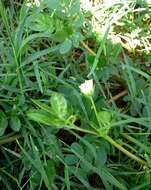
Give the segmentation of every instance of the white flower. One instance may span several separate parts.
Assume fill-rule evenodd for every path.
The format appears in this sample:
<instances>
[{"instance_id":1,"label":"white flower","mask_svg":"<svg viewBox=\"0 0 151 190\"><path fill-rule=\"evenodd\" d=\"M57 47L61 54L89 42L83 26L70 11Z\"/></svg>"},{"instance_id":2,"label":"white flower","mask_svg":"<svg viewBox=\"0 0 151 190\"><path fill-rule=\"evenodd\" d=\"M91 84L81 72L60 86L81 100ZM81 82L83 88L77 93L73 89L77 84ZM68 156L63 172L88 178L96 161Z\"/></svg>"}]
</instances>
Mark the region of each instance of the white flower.
<instances>
[{"instance_id":1,"label":"white flower","mask_svg":"<svg viewBox=\"0 0 151 190\"><path fill-rule=\"evenodd\" d=\"M26 4L28 7L33 7L34 5L38 7L40 7L40 1L38 0L33 0L35 1L28 0Z\"/></svg>"},{"instance_id":2,"label":"white flower","mask_svg":"<svg viewBox=\"0 0 151 190\"><path fill-rule=\"evenodd\" d=\"M38 7L40 7L40 1L39 0L35 0L35 5Z\"/></svg>"},{"instance_id":3,"label":"white flower","mask_svg":"<svg viewBox=\"0 0 151 190\"><path fill-rule=\"evenodd\" d=\"M91 2L88 0L80 0L81 5L82 9L84 9L86 11L92 11L93 9L93 7L92 2Z\"/></svg>"},{"instance_id":4,"label":"white flower","mask_svg":"<svg viewBox=\"0 0 151 190\"><path fill-rule=\"evenodd\" d=\"M87 80L79 86L80 89L83 94L88 96L92 96L94 91L93 80L91 79L92 80Z\"/></svg>"}]
</instances>

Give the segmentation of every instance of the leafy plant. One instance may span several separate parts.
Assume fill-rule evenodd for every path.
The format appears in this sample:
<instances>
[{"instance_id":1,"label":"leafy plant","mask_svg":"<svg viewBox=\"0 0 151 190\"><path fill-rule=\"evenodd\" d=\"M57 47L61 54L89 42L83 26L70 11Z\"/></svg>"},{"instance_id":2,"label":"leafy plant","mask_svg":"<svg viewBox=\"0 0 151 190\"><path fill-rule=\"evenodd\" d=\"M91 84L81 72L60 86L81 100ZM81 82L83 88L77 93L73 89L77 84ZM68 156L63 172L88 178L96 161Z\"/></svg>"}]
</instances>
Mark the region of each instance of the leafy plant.
<instances>
[{"instance_id":1,"label":"leafy plant","mask_svg":"<svg viewBox=\"0 0 151 190\"><path fill-rule=\"evenodd\" d=\"M60 43L60 48L59 50L61 54L64 54L70 51L72 47L77 47L79 46L79 42L84 39L83 38L82 31L81 31L84 21L84 16L81 11L80 8L80 2L79 0L73 1L68 0L64 1L55 0L53 1L49 1L45 0L41 2L40 7L35 6L31 8L31 12L30 15L27 20L27 26L33 31L46 33L50 35L50 39L52 40ZM47 9L47 12L45 12L45 9Z\"/></svg>"},{"instance_id":2,"label":"leafy plant","mask_svg":"<svg viewBox=\"0 0 151 190\"><path fill-rule=\"evenodd\" d=\"M0 121L0 189L12 190L65 189L87 190L139 189L150 190L151 147L150 138L151 114L151 86L150 81L151 77L150 66L150 5L148 1L108 1L62 0L4 1L0 0Z\"/></svg>"}]
</instances>

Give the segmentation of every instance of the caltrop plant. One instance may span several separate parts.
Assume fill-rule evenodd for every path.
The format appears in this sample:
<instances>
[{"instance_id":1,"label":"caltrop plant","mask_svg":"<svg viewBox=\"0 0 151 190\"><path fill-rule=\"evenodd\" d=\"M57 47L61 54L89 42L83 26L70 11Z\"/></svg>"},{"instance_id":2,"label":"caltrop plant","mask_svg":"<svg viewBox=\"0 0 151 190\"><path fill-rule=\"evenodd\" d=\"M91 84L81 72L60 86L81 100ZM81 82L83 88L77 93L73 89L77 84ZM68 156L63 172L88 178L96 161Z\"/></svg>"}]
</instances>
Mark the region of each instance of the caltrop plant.
<instances>
[{"instance_id":1,"label":"caltrop plant","mask_svg":"<svg viewBox=\"0 0 151 190\"><path fill-rule=\"evenodd\" d=\"M145 13L145 8L135 10L136 1L114 1L112 6L108 0L104 4L96 5L97 0L37 0L14 1L8 1L0 0L0 117L0 189L17 190L27 189L32 190L46 189L51 190L105 190L121 189L119 190L137 189L150 190L150 181L151 153L150 149L151 99L150 70L142 63L141 70L138 68L141 61L148 64L149 61L137 54L138 61L123 48L124 38L121 44L115 44L109 41L110 34L117 35L119 25L124 33L127 26L127 16L133 9L139 22L139 12L142 18ZM98 37L88 29L90 22L93 30L98 29ZM79 7L89 1L92 6L87 8ZM104 32L103 26L113 25ZM120 19L126 21L123 29ZM137 18L132 17L130 24Z\"/></svg>"},{"instance_id":2,"label":"caltrop plant","mask_svg":"<svg viewBox=\"0 0 151 190\"><path fill-rule=\"evenodd\" d=\"M63 95L55 92L53 92L50 101L50 106L47 105L36 100L32 100L38 108L38 109L29 110L27 114L28 117L33 120L37 122L42 124L47 125L47 128L53 128L57 130L62 129L72 132L72 130L74 130L88 134L99 136L99 132L98 134L97 131L103 132L101 136L105 136L108 132L108 128L103 128L104 126L103 125L101 130L100 127L96 127L95 130L90 130L85 128L81 128L75 125L75 121L77 120L77 117L72 108L70 108L69 104ZM64 164L66 174L64 175L68 175L68 178L73 175L81 181L88 189L91 188L89 184L86 179L91 172L91 170L98 173L102 179L106 181L106 183L112 183L116 186L123 190L126 189L123 185L106 170L102 164L101 168L102 172L99 171L97 167L96 169L89 160L89 156L87 154L87 158L83 159L83 153L84 155L81 145L77 143L73 143L70 148L68 145L65 145L66 149L70 152L68 154L62 157L61 155L55 155L60 162ZM101 119L103 119L104 121L103 122L105 125L109 125L111 120L110 114L108 112L102 111L103 112L99 112L98 118L101 114ZM92 146L89 142L83 139L78 135L74 133L75 136L80 139L80 141L84 143L86 147L92 151L94 155L92 158L92 161L94 156L96 160L96 158L95 151ZM79 161L77 160L81 160L80 162L80 166L85 168L87 166L87 170L83 169L86 173L80 174L80 169L82 173L82 171L83 170L79 168L75 168L75 164ZM70 188L70 182L69 181L67 185L69 190ZM94 127L94 126L91 121L87 122ZM92 89L89 89L89 93L91 91L92 93ZM106 177L102 174L105 172ZM86 94L90 97L90 93ZM102 125L102 120L101 121L101 125Z\"/></svg>"},{"instance_id":3,"label":"caltrop plant","mask_svg":"<svg viewBox=\"0 0 151 190\"><path fill-rule=\"evenodd\" d=\"M32 110L28 112L28 115L31 119L44 124L46 125L55 126L59 128L62 128L73 129L85 132L99 136L105 139L124 153L131 158L138 162L139 162L144 165L147 165L147 162L129 152L117 143L111 138L110 138L108 134L110 129L112 125L112 120L115 120L114 115L107 111L102 111L104 110L97 111L95 104L93 100L93 95L94 89L93 82L91 79L80 85L81 92L90 99L94 113L95 111L96 120L95 122L90 120L88 122L94 131L95 132L79 128L73 123L76 121L76 115L74 115L74 113L69 112L68 105L66 100L63 96L63 95L57 93L53 93L51 99L50 98L51 107L48 106L42 103L35 101L34 102L40 109L36 110Z\"/></svg>"},{"instance_id":4,"label":"caltrop plant","mask_svg":"<svg viewBox=\"0 0 151 190\"><path fill-rule=\"evenodd\" d=\"M60 43L61 45L59 50L61 54L65 54L66 53L73 47L77 47L79 46L79 42L84 38L81 32L81 29L83 25L84 21L84 16L80 8L80 0L55 0L51 1L47 0L46 0L39 1L39 4L31 4L30 7L30 14L27 20L27 27L29 27L31 31L31 32L35 32L44 33L48 35L50 39L51 40L55 42Z\"/></svg>"},{"instance_id":5,"label":"caltrop plant","mask_svg":"<svg viewBox=\"0 0 151 190\"><path fill-rule=\"evenodd\" d=\"M117 148L129 157L142 165L147 166L147 162L141 159L140 157L136 156L124 148L118 143L109 136L109 131L112 130L112 124L115 119L115 116L108 111L101 110L97 110L93 99L94 88L92 80L89 80L84 83L80 85L80 89L83 94L89 99L92 105L92 108L95 113L96 119L86 121L85 124L87 123L90 127L91 128L81 128L75 125L75 121L77 120L77 117L73 109L69 109L68 103L64 96L59 93L52 93L52 95L50 101L50 106L47 105L38 101L33 101L38 108L39 109L30 110L27 114L30 119L48 126L49 127L56 127L56 129L60 129L61 128L68 131L74 130L102 138ZM121 184L117 181L117 183L113 184L121 189L126 189L126 187ZM77 153L73 151L74 154L77 155ZM81 156L79 152L77 156ZM112 183L110 179L107 180Z\"/></svg>"}]
</instances>

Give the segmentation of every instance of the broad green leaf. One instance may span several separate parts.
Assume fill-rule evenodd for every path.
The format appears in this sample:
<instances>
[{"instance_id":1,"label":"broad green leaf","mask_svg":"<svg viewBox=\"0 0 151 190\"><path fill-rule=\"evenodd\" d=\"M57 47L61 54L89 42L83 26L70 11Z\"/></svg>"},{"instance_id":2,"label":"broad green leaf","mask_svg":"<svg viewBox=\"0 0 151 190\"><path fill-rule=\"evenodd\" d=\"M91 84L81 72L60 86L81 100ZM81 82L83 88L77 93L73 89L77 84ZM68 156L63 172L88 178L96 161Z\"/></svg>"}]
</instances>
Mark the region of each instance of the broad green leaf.
<instances>
[{"instance_id":1,"label":"broad green leaf","mask_svg":"<svg viewBox=\"0 0 151 190\"><path fill-rule=\"evenodd\" d=\"M62 30L57 30L56 33L52 34L52 37L53 41L61 43L63 43L66 38L70 36L69 35L67 31L63 28ZM59 51L60 49L60 43L59 45Z\"/></svg>"},{"instance_id":2,"label":"broad green leaf","mask_svg":"<svg viewBox=\"0 0 151 190\"><path fill-rule=\"evenodd\" d=\"M77 29L82 27L84 20L83 15L81 14L79 14L74 21L72 25L74 26L72 27L75 27Z\"/></svg>"},{"instance_id":3,"label":"broad green leaf","mask_svg":"<svg viewBox=\"0 0 151 190\"><path fill-rule=\"evenodd\" d=\"M81 145L75 142L73 144L72 142L71 149L72 149L78 153L78 154L83 155L84 155L84 151Z\"/></svg>"},{"instance_id":4,"label":"broad green leaf","mask_svg":"<svg viewBox=\"0 0 151 190\"><path fill-rule=\"evenodd\" d=\"M81 33L79 32L77 32L73 34L72 37L72 43L74 47L78 48L79 46L80 41L84 40L83 39L83 37Z\"/></svg>"},{"instance_id":5,"label":"broad green leaf","mask_svg":"<svg viewBox=\"0 0 151 190\"><path fill-rule=\"evenodd\" d=\"M96 159L96 146L92 143L95 141L95 137L94 136L86 135L83 137L80 136L76 133L72 131L72 133L77 137L75 138L79 139L80 143L82 143L83 146L84 144L86 149L85 151L85 155L88 155L89 155L89 159L88 156L87 157L87 158L89 161L93 159L93 158Z\"/></svg>"},{"instance_id":6,"label":"broad green leaf","mask_svg":"<svg viewBox=\"0 0 151 190\"><path fill-rule=\"evenodd\" d=\"M35 121L43 124L48 125L54 126L62 128L66 123L66 121L64 120L59 119L61 118L54 117L54 115L52 115L49 113L45 111L41 110L31 110L33 111L29 111L27 114L29 118Z\"/></svg>"},{"instance_id":7,"label":"broad green leaf","mask_svg":"<svg viewBox=\"0 0 151 190\"><path fill-rule=\"evenodd\" d=\"M105 164L107 160L107 154L105 148L101 147L99 147L97 151L97 156L96 163L96 167L100 165L101 165L101 166Z\"/></svg>"},{"instance_id":8,"label":"broad green leaf","mask_svg":"<svg viewBox=\"0 0 151 190\"><path fill-rule=\"evenodd\" d=\"M37 171L35 171L37 170L33 167L31 171L31 175L30 173L31 177L31 179L30 180L32 184L33 188L35 188L38 184L41 179L41 174ZM29 161L28 159L28 163L29 165Z\"/></svg>"},{"instance_id":9,"label":"broad green leaf","mask_svg":"<svg viewBox=\"0 0 151 190\"><path fill-rule=\"evenodd\" d=\"M43 13L38 13L40 14L35 14L31 15L28 19L27 24L32 30L40 32L44 32L48 34L51 34L54 30L55 29L54 26L54 22L53 18L48 15Z\"/></svg>"},{"instance_id":10,"label":"broad green leaf","mask_svg":"<svg viewBox=\"0 0 151 190\"><path fill-rule=\"evenodd\" d=\"M61 54L65 54L69 52L72 46L72 41L70 39L66 39L60 46L60 50L59 48Z\"/></svg>"},{"instance_id":11,"label":"broad green leaf","mask_svg":"<svg viewBox=\"0 0 151 190\"><path fill-rule=\"evenodd\" d=\"M63 95L55 92L55 93L52 94L52 96L50 100L53 113L57 116L56 117L63 119L65 119L67 115L68 110L67 109L67 102Z\"/></svg>"},{"instance_id":12,"label":"broad green leaf","mask_svg":"<svg viewBox=\"0 0 151 190\"><path fill-rule=\"evenodd\" d=\"M13 131L17 131L18 132L19 131L21 127L21 123L19 118L16 116L12 116L9 123L11 128L12 128Z\"/></svg>"},{"instance_id":13,"label":"broad green leaf","mask_svg":"<svg viewBox=\"0 0 151 190\"><path fill-rule=\"evenodd\" d=\"M105 125L110 125L112 118L112 117L111 113L110 113L106 111L100 111L98 114L99 124L102 125L107 126Z\"/></svg>"},{"instance_id":14,"label":"broad green leaf","mask_svg":"<svg viewBox=\"0 0 151 190\"><path fill-rule=\"evenodd\" d=\"M53 10L55 9L58 10L61 8L61 4L59 0L44 0L44 1L49 8Z\"/></svg>"},{"instance_id":15,"label":"broad green leaf","mask_svg":"<svg viewBox=\"0 0 151 190\"><path fill-rule=\"evenodd\" d=\"M79 159L74 155L72 154L70 154L66 156L65 159L65 163L68 165L73 165L77 163Z\"/></svg>"},{"instance_id":16,"label":"broad green leaf","mask_svg":"<svg viewBox=\"0 0 151 190\"><path fill-rule=\"evenodd\" d=\"M4 133L8 125L8 122L6 116L2 110L0 110L0 135L1 137Z\"/></svg>"},{"instance_id":17,"label":"broad green leaf","mask_svg":"<svg viewBox=\"0 0 151 190\"><path fill-rule=\"evenodd\" d=\"M78 167L71 166L69 169L70 172L75 175L76 178L84 185L85 189L91 189L91 187L87 178L87 175L85 171Z\"/></svg>"},{"instance_id":18,"label":"broad green leaf","mask_svg":"<svg viewBox=\"0 0 151 190\"><path fill-rule=\"evenodd\" d=\"M87 161L92 164L94 159L94 157L92 153L91 155L91 151L87 148L85 152L84 156L86 160ZM84 162L80 162L80 167L87 173L91 172L91 169L84 164L82 163Z\"/></svg>"}]
</instances>

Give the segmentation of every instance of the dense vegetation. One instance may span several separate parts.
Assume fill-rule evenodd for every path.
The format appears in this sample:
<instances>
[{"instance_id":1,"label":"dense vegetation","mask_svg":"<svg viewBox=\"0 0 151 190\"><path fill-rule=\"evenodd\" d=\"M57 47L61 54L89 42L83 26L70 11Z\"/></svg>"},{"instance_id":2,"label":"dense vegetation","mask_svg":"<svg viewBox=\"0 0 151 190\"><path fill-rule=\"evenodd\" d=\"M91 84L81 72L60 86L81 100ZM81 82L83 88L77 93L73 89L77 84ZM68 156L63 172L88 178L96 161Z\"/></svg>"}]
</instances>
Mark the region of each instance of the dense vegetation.
<instances>
[{"instance_id":1,"label":"dense vegetation","mask_svg":"<svg viewBox=\"0 0 151 190\"><path fill-rule=\"evenodd\" d=\"M151 186L151 70L151 26L151 1L138 0L94 1L84 0L44 0L38 1L0 0L0 121L0 190L82 190L86 189L91 190L149 190Z\"/></svg>"}]
</instances>

